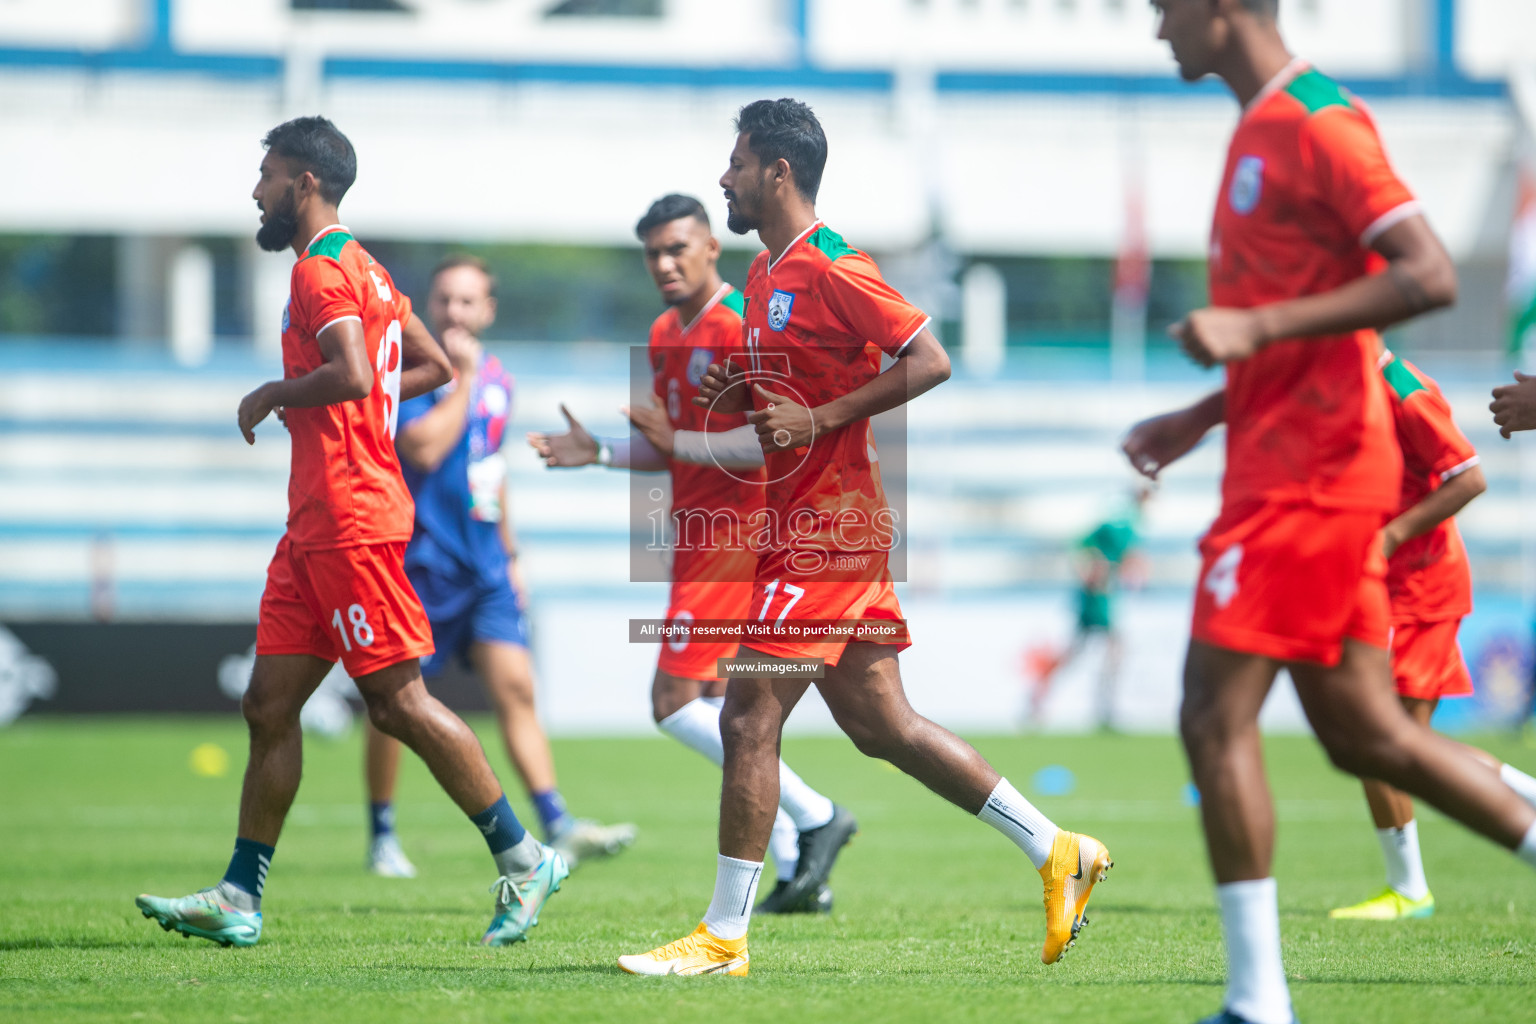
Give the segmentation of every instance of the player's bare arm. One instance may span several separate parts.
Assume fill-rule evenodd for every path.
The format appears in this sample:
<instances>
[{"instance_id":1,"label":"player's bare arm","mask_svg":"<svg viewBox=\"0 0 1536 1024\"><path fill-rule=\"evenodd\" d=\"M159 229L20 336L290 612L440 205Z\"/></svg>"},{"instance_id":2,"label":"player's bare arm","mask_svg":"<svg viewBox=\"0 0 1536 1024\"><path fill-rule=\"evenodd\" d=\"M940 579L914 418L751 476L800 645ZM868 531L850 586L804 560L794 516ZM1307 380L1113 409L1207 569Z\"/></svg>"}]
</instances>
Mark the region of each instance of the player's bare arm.
<instances>
[{"instance_id":1,"label":"player's bare arm","mask_svg":"<svg viewBox=\"0 0 1536 1024\"><path fill-rule=\"evenodd\" d=\"M1140 421L1132 427L1122 445L1122 450L1136 470L1151 479L1155 479L1160 471L1192 450L1211 429L1225 420L1225 388L1211 394L1189 407Z\"/></svg>"},{"instance_id":2,"label":"player's bare arm","mask_svg":"<svg viewBox=\"0 0 1536 1024\"><path fill-rule=\"evenodd\" d=\"M1472 466L1447 480L1417 503L1386 524L1381 533L1385 555L1390 558L1401 545L1408 541L1431 531L1442 522L1456 515L1472 500L1486 491L1487 485L1485 475L1479 466Z\"/></svg>"},{"instance_id":3,"label":"player's bare arm","mask_svg":"<svg viewBox=\"0 0 1536 1024\"><path fill-rule=\"evenodd\" d=\"M757 384L753 389L767 405L746 418L756 427L760 443L765 451L792 449L809 445L818 436L897 407L926 392L949 378L951 369L948 355L931 331L923 329L912 339L893 365L859 388L813 409L809 409Z\"/></svg>"},{"instance_id":4,"label":"player's bare arm","mask_svg":"<svg viewBox=\"0 0 1536 1024\"><path fill-rule=\"evenodd\" d=\"M361 322L352 318L330 324L317 336L316 341L325 361L313 371L300 377L265 383L244 397L237 411L239 427L248 444L254 444L254 428L278 407L313 408L362 399L373 389L375 371L369 359Z\"/></svg>"},{"instance_id":5,"label":"player's bare arm","mask_svg":"<svg viewBox=\"0 0 1536 1024\"><path fill-rule=\"evenodd\" d=\"M527 435L528 442L549 467L570 468L594 464L598 459L599 443L562 403L559 410L568 423L567 433L556 435L532 432Z\"/></svg>"},{"instance_id":6,"label":"player's bare arm","mask_svg":"<svg viewBox=\"0 0 1536 1024\"><path fill-rule=\"evenodd\" d=\"M728 358L725 365L711 363L700 381L697 394L692 400L695 405L711 409L724 414L746 413L752 410L750 391L742 385L745 378L745 368L735 360Z\"/></svg>"},{"instance_id":7,"label":"player's bare arm","mask_svg":"<svg viewBox=\"0 0 1536 1024\"><path fill-rule=\"evenodd\" d=\"M620 411L640 434L662 455L669 458L674 454L674 429L667 411L660 404L656 396L652 393L649 397L649 404L635 407L621 407Z\"/></svg>"},{"instance_id":8,"label":"player's bare arm","mask_svg":"<svg viewBox=\"0 0 1536 1024\"><path fill-rule=\"evenodd\" d=\"M1213 307L1195 311L1168 329L1194 361L1208 367L1250 357L1275 341L1334 335L1361 329L1382 329L1456 302L1457 276L1447 252L1422 215L1412 216L1383 232L1371 247L1389 262L1384 272L1359 278L1331 291L1247 309Z\"/></svg>"},{"instance_id":9,"label":"player's bare arm","mask_svg":"<svg viewBox=\"0 0 1536 1024\"><path fill-rule=\"evenodd\" d=\"M447 383L453 378L454 366L447 354L421 319L413 313L404 327L402 342L402 371L398 398L403 401L425 394ZM478 360L479 346L477 340L474 344L474 352Z\"/></svg>"},{"instance_id":10,"label":"player's bare arm","mask_svg":"<svg viewBox=\"0 0 1536 1024\"><path fill-rule=\"evenodd\" d=\"M450 375L456 374L460 384L427 412L401 427L397 439L397 449L403 459L414 467L425 472L435 471L460 442L467 427L469 407L473 390L471 384L478 370L482 349L477 339L463 328L451 327L443 332L443 340L447 350L443 357L451 366ZM425 338L418 341L423 348L427 345L442 352L423 324ZM402 376L402 401L405 397L405 372ZM424 363L422 368L431 367L436 370L435 364Z\"/></svg>"},{"instance_id":11,"label":"player's bare arm","mask_svg":"<svg viewBox=\"0 0 1536 1024\"><path fill-rule=\"evenodd\" d=\"M1494 423L1499 426L1501 435L1508 440L1514 432L1536 428L1536 376L1529 376L1517 370L1514 373L1515 383L1495 387L1492 392L1493 400L1489 407L1494 415Z\"/></svg>"}]
</instances>

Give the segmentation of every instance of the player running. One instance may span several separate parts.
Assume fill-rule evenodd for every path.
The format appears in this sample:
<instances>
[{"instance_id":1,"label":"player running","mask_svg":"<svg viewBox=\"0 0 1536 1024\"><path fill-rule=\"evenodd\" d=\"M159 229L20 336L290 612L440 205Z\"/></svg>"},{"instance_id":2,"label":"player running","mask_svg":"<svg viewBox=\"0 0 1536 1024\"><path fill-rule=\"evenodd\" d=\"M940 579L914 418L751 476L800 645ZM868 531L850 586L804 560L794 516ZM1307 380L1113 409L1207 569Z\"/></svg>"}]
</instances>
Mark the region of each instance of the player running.
<instances>
[{"instance_id":1,"label":"player running","mask_svg":"<svg viewBox=\"0 0 1536 1024\"><path fill-rule=\"evenodd\" d=\"M484 836L499 871L494 917L481 942L497 946L522 940L568 871L560 855L534 839L517 820L471 729L425 690L417 659L434 651L427 617L403 570L404 551L412 531L412 502L396 458L394 436L399 400L426 393L450 380L449 360L388 276L338 221L337 207L355 178L355 154L348 139L326 118L303 116L269 131L254 197L263 215L256 241L269 252L292 248L297 255L283 330L284 380L265 383L240 401L237 424L248 443L255 443L254 428L275 410L281 411L292 439L288 526L272 561L259 613L255 665L242 708L251 736L234 853L221 883L174 900L141 894L137 907L164 927L229 945L252 946L262 933L261 898L276 843L300 782L302 755L300 710L338 658L357 683L373 725L411 747Z\"/></svg>"},{"instance_id":2,"label":"player running","mask_svg":"<svg viewBox=\"0 0 1536 1024\"><path fill-rule=\"evenodd\" d=\"M1471 695L1473 684L1456 640L1461 620L1472 611L1472 582L1468 558L1453 516L1487 488L1476 451L1454 422L1449 405L1435 381L1406 360L1387 351L1381 361L1404 463L1400 510L1382 531L1392 618L1391 657L1394 680L1400 700L1413 719L1427 727L1441 698ZM1431 916L1435 907L1423 866L1412 799L1385 783L1366 778L1363 783L1386 865L1387 885L1379 894L1356 905L1333 909L1331 918L1390 920ZM1468 747L1467 752L1496 772L1528 802L1536 803L1536 780L1483 751Z\"/></svg>"},{"instance_id":3,"label":"player running","mask_svg":"<svg viewBox=\"0 0 1536 1024\"><path fill-rule=\"evenodd\" d=\"M1453 517L1487 487L1476 452L1454 422L1449 405L1435 382L1409 362L1386 351L1379 361L1392 406L1397 441L1405 459L1399 511L1381 531L1383 553L1388 557L1387 584L1391 608L1390 662L1401 704L1417 722L1428 725L1441 697L1471 695L1473 685L1455 638L1461 621L1472 609L1470 565ZM1431 916L1436 906L1425 877L1411 797L1381 781L1362 779L1387 868L1387 886L1373 898L1329 912L1333 918L1388 920ZM1536 804L1536 780L1475 747L1463 750L1495 772L1528 802ZM1158 443L1150 434L1158 420L1134 429L1125 446L1136 457L1145 457Z\"/></svg>"},{"instance_id":4,"label":"player running","mask_svg":"<svg viewBox=\"0 0 1536 1024\"><path fill-rule=\"evenodd\" d=\"M674 550L667 622L677 625L706 620L740 622L749 615L757 555L737 538L712 531L718 512L742 523L763 508L763 454L755 430L741 414L714 415L692 403L706 366L741 348L742 297L718 273L719 242L711 233L707 211L696 198L673 194L657 200L635 226L647 266L668 309L652 325L648 346L654 378L652 405L624 410L638 432L630 438L596 439L566 412L571 429L562 435L529 434L529 443L552 468L597 464L638 471L669 471L672 478L672 514L684 536ZM852 815L809 786L780 760L778 805L771 842L778 877L776 887L755 909L764 913L831 912L832 894L826 883L838 853L858 827ZM653 716L661 730L720 766L725 761L719 721L726 686L717 673L717 660L735 655L738 644L696 641L684 636L663 642L652 687Z\"/></svg>"},{"instance_id":5,"label":"player running","mask_svg":"<svg viewBox=\"0 0 1536 1024\"><path fill-rule=\"evenodd\" d=\"M522 779L539 816L546 841L572 870L583 860L615 854L635 841L634 825L605 825L571 815L559 791L550 746L535 712L535 682L524 616L525 587L521 583L506 493L506 464L501 449L512 403L513 380L496 358L483 352L478 337L495 321L495 281L483 262L471 256L451 256L433 272L428 299L428 316L454 367L456 381L401 403L396 447L406 483L415 502L415 529L405 553L406 574L426 609L437 650L420 664L426 680L440 676L454 656L474 668L486 687L510 760ZM401 748L398 741L370 726L367 733L366 763L372 835L368 864L375 873L389 877L413 877L416 871L402 850L394 828L393 797Z\"/></svg>"},{"instance_id":6,"label":"player running","mask_svg":"<svg viewBox=\"0 0 1536 1024\"><path fill-rule=\"evenodd\" d=\"M785 98L743 106L736 120L737 140L722 182L733 232L757 231L767 250L754 260L745 290L744 354L709 366L695 403L719 413L748 411L766 458L766 538L760 547L750 619L805 628L807 624L855 620L896 628L872 642L835 635L820 643L790 638L743 642L739 653L777 673L791 668L786 659L824 659L825 676L816 682L834 718L862 752L888 761L1001 832L1022 848L1044 879L1048 929L1042 959L1057 961L1082 926L1089 892L1111 866L1108 851L1094 839L1058 829L966 743L915 712L905 699L896 654L908 644L887 565L896 525L883 495L869 418L911 400L949 377L949 361L923 315L883 281L873 261L820 222L814 207L828 148L821 125L807 105ZM777 750L784 721L807 689L807 678L730 677L720 720L725 745L716 890L701 923L691 934L647 952L619 957L620 968L635 974L748 974L748 914L762 870L779 782ZM881 352L894 360L890 370L878 371Z\"/></svg>"},{"instance_id":7,"label":"player running","mask_svg":"<svg viewBox=\"0 0 1536 1024\"><path fill-rule=\"evenodd\" d=\"M1276 0L1153 0L1184 80L1220 75L1242 104L1216 209L1209 259L1211 308L1196 310L1171 330L1203 365L1227 364L1227 388L1194 406L1138 425L1127 451L1137 468L1151 474L1185 452L1216 422L1228 422L1222 511L1205 538L1185 678L1180 730L1196 784L1227 944L1229 977L1224 1010L1209 1021L1289 1024L1294 1018L1281 958L1275 881L1270 876L1275 826L1256 722L1279 667L1286 666L1318 737L1337 767L1411 792L1536 864L1536 810L1453 743L1413 721L1387 687L1389 608L1379 530L1399 503L1402 460L1393 436L1391 407L1375 364L1382 353L1377 330L1455 301L1455 270L1412 195L1388 164L1373 123L1359 101L1288 52L1276 26Z\"/></svg>"}]
</instances>

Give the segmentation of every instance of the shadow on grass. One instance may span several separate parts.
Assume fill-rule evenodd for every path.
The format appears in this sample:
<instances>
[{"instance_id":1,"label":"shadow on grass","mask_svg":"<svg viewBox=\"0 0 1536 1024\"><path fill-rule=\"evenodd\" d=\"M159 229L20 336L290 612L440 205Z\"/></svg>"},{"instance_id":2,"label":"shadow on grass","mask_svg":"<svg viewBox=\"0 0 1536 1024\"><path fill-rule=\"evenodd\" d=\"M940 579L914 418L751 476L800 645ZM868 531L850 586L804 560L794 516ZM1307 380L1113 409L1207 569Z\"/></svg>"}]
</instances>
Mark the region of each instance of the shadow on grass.
<instances>
[{"instance_id":1,"label":"shadow on grass","mask_svg":"<svg viewBox=\"0 0 1536 1024\"><path fill-rule=\"evenodd\" d=\"M56 938L34 937L0 940L0 951L18 951L58 949L63 950L90 950L139 948L148 944L147 939L112 939L90 936Z\"/></svg>"},{"instance_id":2,"label":"shadow on grass","mask_svg":"<svg viewBox=\"0 0 1536 1024\"><path fill-rule=\"evenodd\" d=\"M556 976L603 976L626 977L625 973L611 963L588 962L544 965L532 964L510 964L467 966L411 964L403 968L413 974L446 975L452 976L467 975L482 977L488 969L513 974L524 974ZM380 964L357 968L364 971L387 971L397 973L403 969L401 964Z\"/></svg>"}]
</instances>

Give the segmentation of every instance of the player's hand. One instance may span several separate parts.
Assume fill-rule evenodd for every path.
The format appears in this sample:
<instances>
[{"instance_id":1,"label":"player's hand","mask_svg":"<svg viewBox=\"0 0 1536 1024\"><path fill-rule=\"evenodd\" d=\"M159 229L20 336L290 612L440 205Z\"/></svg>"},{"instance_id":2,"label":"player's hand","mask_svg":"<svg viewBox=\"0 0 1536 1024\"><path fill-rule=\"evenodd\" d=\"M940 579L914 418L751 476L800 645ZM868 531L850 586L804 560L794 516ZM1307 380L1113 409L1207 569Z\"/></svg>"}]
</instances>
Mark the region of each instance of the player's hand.
<instances>
[{"instance_id":1,"label":"player's hand","mask_svg":"<svg viewBox=\"0 0 1536 1024\"><path fill-rule=\"evenodd\" d=\"M671 458L674 450L674 431L669 415L658 401L656 396L652 393L649 406L633 407L621 407L620 411L631 423L651 444L662 455Z\"/></svg>"},{"instance_id":2,"label":"player's hand","mask_svg":"<svg viewBox=\"0 0 1536 1024\"><path fill-rule=\"evenodd\" d=\"M451 364L461 380L469 381L473 379L478 370L482 352L482 345L475 336L463 328L454 326L444 329L442 333L442 342Z\"/></svg>"},{"instance_id":3,"label":"player's hand","mask_svg":"<svg viewBox=\"0 0 1536 1024\"><path fill-rule=\"evenodd\" d=\"M1384 557L1390 559L1403 543L1403 539L1399 531L1394 528L1396 524L1394 520L1385 525L1379 534Z\"/></svg>"},{"instance_id":4,"label":"player's hand","mask_svg":"<svg viewBox=\"0 0 1536 1024\"><path fill-rule=\"evenodd\" d=\"M732 414L752 411L751 393L745 386L745 370L728 358L725 365L711 363L701 379L697 395L692 400L694 404L723 414Z\"/></svg>"},{"instance_id":5,"label":"player's hand","mask_svg":"<svg viewBox=\"0 0 1536 1024\"><path fill-rule=\"evenodd\" d=\"M1190 312L1183 320L1170 326L1168 332L1192 359L1203 366L1210 367L1254 356L1262 346L1264 337L1260 318L1254 310L1211 307Z\"/></svg>"},{"instance_id":6,"label":"player's hand","mask_svg":"<svg viewBox=\"0 0 1536 1024\"><path fill-rule=\"evenodd\" d=\"M756 427L759 442L765 453L789 451L812 444L817 434L813 410L798 404L786 397L771 392L759 385L754 385L753 390L764 404L763 409L748 414L747 421Z\"/></svg>"},{"instance_id":7,"label":"player's hand","mask_svg":"<svg viewBox=\"0 0 1536 1024\"><path fill-rule=\"evenodd\" d=\"M588 465L596 461L599 449L598 442L572 415L562 403L559 409L570 427L566 433L558 435L549 435L531 432L527 436L528 443L539 455L547 466L564 468Z\"/></svg>"},{"instance_id":8,"label":"player's hand","mask_svg":"<svg viewBox=\"0 0 1536 1024\"><path fill-rule=\"evenodd\" d=\"M529 594L520 565L520 560L515 556L509 557L508 568L509 580L514 592L517 606L520 611L526 611L529 604Z\"/></svg>"},{"instance_id":9,"label":"player's hand","mask_svg":"<svg viewBox=\"0 0 1536 1024\"><path fill-rule=\"evenodd\" d=\"M253 445L255 440L254 428L272 413L274 405L270 397L270 388L268 384L264 384L245 396L238 406L237 419L240 431L247 443Z\"/></svg>"},{"instance_id":10,"label":"player's hand","mask_svg":"<svg viewBox=\"0 0 1536 1024\"><path fill-rule=\"evenodd\" d=\"M1205 435L1206 429L1189 415L1186 409L1145 419L1133 426L1122 444L1122 450L1136 471L1151 479L1155 479L1161 470L1190 451Z\"/></svg>"},{"instance_id":11,"label":"player's hand","mask_svg":"<svg viewBox=\"0 0 1536 1024\"><path fill-rule=\"evenodd\" d=\"M1513 372L1516 382L1494 388L1492 392L1493 400L1489 407L1494 415L1494 422L1499 426L1501 435L1508 440L1514 432L1536 428L1536 376L1529 376L1517 370Z\"/></svg>"}]
</instances>

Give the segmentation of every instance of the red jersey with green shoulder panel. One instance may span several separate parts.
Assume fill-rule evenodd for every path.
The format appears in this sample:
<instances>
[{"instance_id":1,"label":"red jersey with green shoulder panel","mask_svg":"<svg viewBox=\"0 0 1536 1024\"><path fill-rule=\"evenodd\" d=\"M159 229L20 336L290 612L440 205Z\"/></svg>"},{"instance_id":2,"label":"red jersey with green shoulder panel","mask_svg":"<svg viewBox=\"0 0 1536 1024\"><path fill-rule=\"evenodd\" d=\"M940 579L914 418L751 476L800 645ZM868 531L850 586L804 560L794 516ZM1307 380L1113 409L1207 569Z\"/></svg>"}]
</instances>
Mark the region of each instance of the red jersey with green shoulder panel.
<instances>
[{"instance_id":1,"label":"red jersey with green shoulder panel","mask_svg":"<svg viewBox=\"0 0 1536 1024\"><path fill-rule=\"evenodd\" d=\"M348 319L360 321L374 377L372 391L362 399L314 408L288 408L284 414L292 445L287 532L292 544L309 550L410 540L415 507L402 476L394 444L401 371L403 324L411 315L410 299L396 291L388 272L371 258L344 227L335 224L312 240L292 270L282 341L285 379L299 378L325 363L316 338L328 326Z\"/></svg>"},{"instance_id":2,"label":"red jersey with green shoulder panel","mask_svg":"<svg viewBox=\"0 0 1536 1024\"><path fill-rule=\"evenodd\" d=\"M1450 406L1435 381L1409 362L1388 351L1382 355L1381 374L1387 384L1404 463L1398 514L1417 504L1439 486L1480 462L1475 448L1455 424ZM1390 559L1387 580L1394 624L1460 619L1472 612L1472 582L1467 554L1453 516L1437 525L1434 529L1401 545Z\"/></svg>"},{"instance_id":3,"label":"red jersey with green shoulder panel","mask_svg":"<svg viewBox=\"0 0 1536 1024\"><path fill-rule=\"evenodd\" d=\"M746 542L764 502L762 469L731 469L670 459L672 511L677 530L672 567L674 582L716 582L753 580L757 558ZM746 425L744 413L725 414L692 404L703 376L711 363L722 365L741 348L743 300L742 294L725 283L707 306L686 326L675 307L654 320L648 339L654 389L675 431L723 432Z\"/></svg>"},{"instance_id":4,"label":"red jersey with green shoulder panel","mask_svg":"<svg viewBox=\"0 0 1536 1024\"><path fill-rule=\"evenodd\" d=\"M773 261L765 251L752 264L745 289L744 356L752 383L813 409L861 387L880 373L880 353L897 356L930 320L883 280L874 260L818 221ZM809 447L765 454L767 507L781 531L776 548L824 551L884 551L890 547L893 526L882 486L869 422L866 418L820 436ZM753 390L754 408L766 404Z\"/></svg>"},{"instance_id":5,"label":"red jersey with green shoulder panel","mask_svg":"<svg viewBox=\"0 0 1536 1024\"><path fill-rule=\"evenodd\" d=\"M1326 292L1384 268L1384 261L1368 248L1382 232L1421 210L1390 166L1372 120L1360 101L1299 60L1263 89L1247 107L1233 136L1215 214L1208 267L1211 304L1218 307L1249 308ZM1392 412L1377 367L1381 341L1374 330L1361 330L1337 335L1275 342L1251 358L1227 364L1227 455L1222 497L1229 507L1245 501L1303 501L1322 506L1391 511L1397 504L1401 461L1394 438Z\"/></svg>"}]
</instances>

